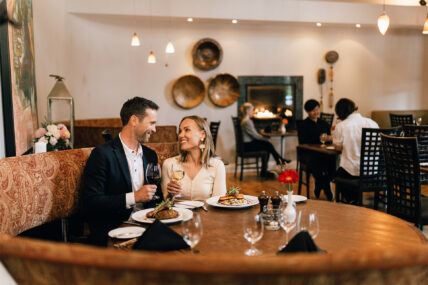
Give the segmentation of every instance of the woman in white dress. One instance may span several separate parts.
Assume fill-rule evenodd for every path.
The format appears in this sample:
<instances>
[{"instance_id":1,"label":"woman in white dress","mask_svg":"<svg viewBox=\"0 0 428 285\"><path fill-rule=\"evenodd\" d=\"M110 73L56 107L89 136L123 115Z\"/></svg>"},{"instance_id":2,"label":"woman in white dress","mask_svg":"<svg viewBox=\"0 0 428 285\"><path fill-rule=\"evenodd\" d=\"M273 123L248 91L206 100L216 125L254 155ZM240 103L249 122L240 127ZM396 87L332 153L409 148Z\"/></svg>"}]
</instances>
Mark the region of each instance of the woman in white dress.
<instances>
[{"instance_id":1,"label":"woman in white dress","mask_svg":"<svg viewBox=\"0 0 428 285\"><path fill-rule=\"evenodd\" d=\"M162 189L165 198L168 194L174 195L181 200L204 200L210 197L218 195L225 195L226 191L226 180L225 167L223 163L219 158L215 158L213 140L207 122L202 118L198 116L189 116L183 118L179 126L179 133L178 138L180 155L166 159L163 164L162 169Z\"/></svg>"}]
</instances>

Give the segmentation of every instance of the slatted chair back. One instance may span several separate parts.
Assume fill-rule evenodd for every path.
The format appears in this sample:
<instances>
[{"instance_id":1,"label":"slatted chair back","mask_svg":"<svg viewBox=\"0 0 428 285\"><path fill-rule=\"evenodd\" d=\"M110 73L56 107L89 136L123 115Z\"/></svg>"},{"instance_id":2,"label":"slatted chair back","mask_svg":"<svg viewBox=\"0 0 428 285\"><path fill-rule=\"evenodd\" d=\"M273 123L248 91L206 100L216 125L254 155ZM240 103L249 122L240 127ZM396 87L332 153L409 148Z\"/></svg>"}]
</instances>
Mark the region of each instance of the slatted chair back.
<instances>
[{"instance_id":1,"label":"slatted chair back","mask_svg":"<svg viewBox=\"0 0 428 285\"><path fill-rule=\"evenodd\" d=\"M390 118L391 127L394 127L403 126L406 124L413 124L413 115L411 114L393 114L391 113L389 114Z\"/></svg>"},{"instance_id":2,"label":"slatted chair back","mask_svg":"<svg viewBox=\"0 0 428 285\"><path fill-rule=\"evenodd\" d=\"M327 122L330 126L331 127L333 123L334 118L334 114L332 113L325 113L321 112L320 115L320 119L321 119Z\"/></svg>"},{"instance_id":3,"label":"slatted chair back","mask_svg":"<svg viewBox=\"0 0 428 285\"><path fill-rule=\"evenodd\" d=\"M387 211L388 213L421 226L421 196L420 171L418 145L416 137L397 137L381 134L382 147L384 153L386 169L388 190Z\"/></svg>"},{"instance_id":4,"label":"slatted chair back","mask_svg":"<svg viewBox=\"0 0 428 285\"><path fill-rule=\"evenodd\" d=\"M221 121L216 122L212 121L211 123L210 121L210 130L212 137L214 145L215 149L216 147L217 137L219 129L219 128Z\"/></svg>"},{"instance_id":5,"label":"slatted chair back","mask_svg":"<svg viewBox=\"0 0 428 285\"><path fill-rule=\"evenodd\" d=\"M236 150L237 154L243 154L244 151L243 146L243 136L239 118L237 117L232 117L233 124L234 128L235 136L235 142Z\"/></svg>"}]
</instances>

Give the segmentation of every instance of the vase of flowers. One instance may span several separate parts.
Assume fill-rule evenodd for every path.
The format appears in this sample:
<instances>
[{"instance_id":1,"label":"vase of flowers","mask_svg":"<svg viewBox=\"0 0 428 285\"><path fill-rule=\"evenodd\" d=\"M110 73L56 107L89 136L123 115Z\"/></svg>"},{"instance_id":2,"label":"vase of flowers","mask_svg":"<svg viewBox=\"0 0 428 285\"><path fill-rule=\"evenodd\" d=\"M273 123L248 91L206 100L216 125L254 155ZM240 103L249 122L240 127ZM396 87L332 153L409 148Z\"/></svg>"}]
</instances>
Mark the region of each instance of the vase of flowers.
<instances>
[{"instance_id":1,"label":"vase of flowers","mask_svg":"<svg viewBox=\"0 0 428 285\"><path fill-rule=\"evenodd\" d=\"M41 128L37 129L35 133L35 137L34 142L36 143L41 142L46 143L47 151L52 151L69 149L71 148L69 138L70 140L70 132L64 124L59 124L57 125L53 124L49 124L43 123Z\"/></svg>"},{"instance_id":2,"label":"vase of flowers","mask_svg":"<svg viewBox=\"0 0 428 285\"><path fill-rule=\"evenodd\" d=\"M298 182L299 178L299 176L297 172L293 170L285 170L280 173L278 177L278 181L280 182L287 188L288 192L287 203L287 207L283 210L283 214L286 220L290 223L294 222L296 218L296 208L295 204L293 200L293 193L292 184Z\"/></svg>"},{"instance_id":3,"label":"vase of flowers","mask_svg":"<svg viewBox=\"0 0 428 285\"><path fill-rule=\"evenodd\" d=\"M286 125L288 124L288 120L285 118L283 118L281 122L280 131L280 132L285 133L286 131Z\"/></svg>"}]
</instances>

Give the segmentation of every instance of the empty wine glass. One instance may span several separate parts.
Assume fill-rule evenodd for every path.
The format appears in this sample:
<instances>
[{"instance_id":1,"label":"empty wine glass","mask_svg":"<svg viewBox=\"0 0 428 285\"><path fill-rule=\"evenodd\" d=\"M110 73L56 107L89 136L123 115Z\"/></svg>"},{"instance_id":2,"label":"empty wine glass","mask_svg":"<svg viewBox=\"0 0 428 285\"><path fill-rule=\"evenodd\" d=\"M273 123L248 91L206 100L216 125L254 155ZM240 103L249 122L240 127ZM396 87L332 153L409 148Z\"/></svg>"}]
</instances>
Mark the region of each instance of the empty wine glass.
<instances>
[{"instance_id":1,"label":"empty wine glass","mask_svg":"<svg viewBox=\"0 0 428 285\"><path fill-rule=\"evenodd\" d=\"M304 209L299 212L298 219L298 231L302 231L304 230L308 232L314 240L316 238L319 233L319 225L317 213L315 210L305 209Z\"/></svg>"},{"instance_id":2,"label":"empty wine glass","mask_svg":"<svg viewBox=\"0 0 428 285\"><path fill-rule=\"evenodd\" d=\"M289 239L289 234L296 226L297 220L296 213L296 204L293 202L289 208L288 203L289 202L285 203L285 196L283 196L283 201L280 215L279 219L280 223L280 225L284 230L286 234L286 240L285 244L279 247L280 250L284 248L288 243ZM294 208L294 211L290 208L291 207Z\"/></svg>"},{"instance_id":3,"label":"empty wine glass","mask_svg":"<svg viewBox=\"0 0 428 285\"><path fill-rule=\"evenodd\" d=\"M325 147L325 143L327 139L327 135L326 133L322 133L320 136L320 140L322 144L321 143L321 147Z\"/></svg>"},{"instance_id":4,"label":"empty wine glass","mask_svg":"<svg viewBox=\"0 0 428 285\"><path fill-rule=\"evenodd\" d=\"M248 256L252 256L261 255L262 251L257 249L254 244L259 241L263 237L264 231L264 223L263 219L261 215L254 215L256 216L251 215L243 215L243 235L246 240L251 243L251 248L243 252Z\"/></svg>"},{"instance_id":5,"label":"empty wine glass","mask_svg":"<svg viewBox=\"0 0 428 285\"><path fill-rule=\"evenodd\" d=\"M183 221L181 225L182 227L182 235L185 242L190 246L193 253L195 253L194 247L198 244L203 234L202 223L199 213L193 213L193 217L192 219L187 221Z\"/></svg>"},{"instance_id":6,"label":"empty wine glass","mask_svg":"<svg viewBox=\"0 0 428 285\"><path fill-rule=\"evenodd\" d=\"M159 164L153 163L149 163L147 164L146 173L146 179L149 184L153 184L159 187L161 180L161 168ZM157 194L153 195L152 200L156 200L160 199L160 198Z\"/></svg>"}]
</instances>

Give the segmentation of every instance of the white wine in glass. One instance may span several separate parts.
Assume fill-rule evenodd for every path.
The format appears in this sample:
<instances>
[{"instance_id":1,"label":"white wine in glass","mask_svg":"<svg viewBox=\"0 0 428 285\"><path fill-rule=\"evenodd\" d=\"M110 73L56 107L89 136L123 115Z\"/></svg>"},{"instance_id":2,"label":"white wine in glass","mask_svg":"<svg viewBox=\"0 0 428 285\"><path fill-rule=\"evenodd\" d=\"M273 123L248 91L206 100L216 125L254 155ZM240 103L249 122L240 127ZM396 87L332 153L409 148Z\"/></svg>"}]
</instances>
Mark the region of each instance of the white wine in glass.
<instances>
[{"instance_id":1,"label":"white wine in glass","mask_svg":"<svg viewBox=\"0 0 428 285\"><path fill-rule=\"evenodd\" d=\"M181 164L172 164L171 167L171 178L176 181L179 182L184 178L185 174L184 170ZM181 197L181 194L178 194L174 196L177 197Z\"/></svg>"},{"instance_id":2,"label":"white wine in glass","mask_svg":"<svg viewBox=\"0 0 428 285\"><path fill-rule=\"evenodd\" d=\"M322 133L320 136L320 142L322 143L321 146L324 147L325 147L325 143L327 139L327 135L326 133Z\"/></svg>"}]
</instances>

